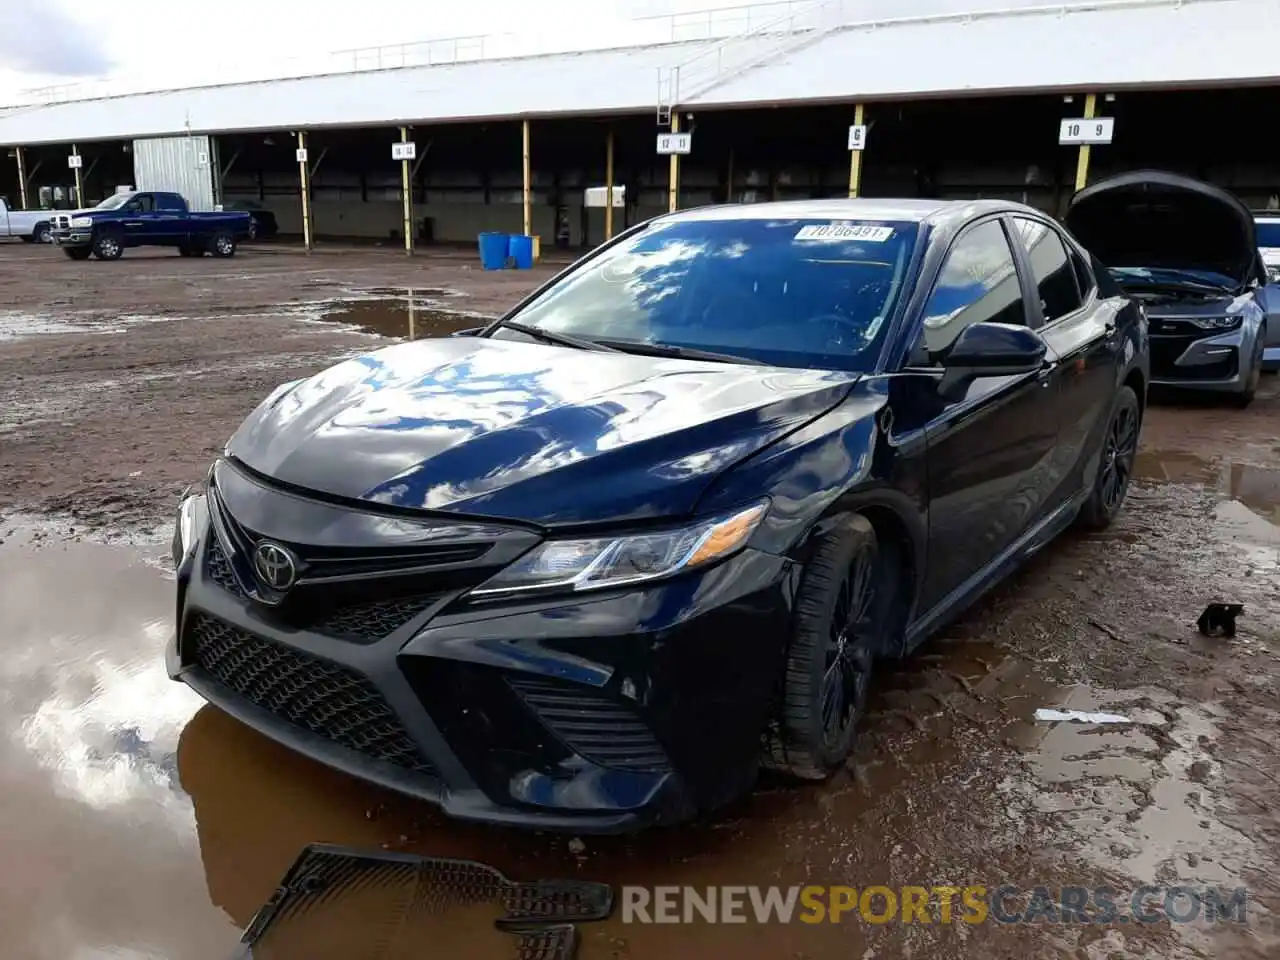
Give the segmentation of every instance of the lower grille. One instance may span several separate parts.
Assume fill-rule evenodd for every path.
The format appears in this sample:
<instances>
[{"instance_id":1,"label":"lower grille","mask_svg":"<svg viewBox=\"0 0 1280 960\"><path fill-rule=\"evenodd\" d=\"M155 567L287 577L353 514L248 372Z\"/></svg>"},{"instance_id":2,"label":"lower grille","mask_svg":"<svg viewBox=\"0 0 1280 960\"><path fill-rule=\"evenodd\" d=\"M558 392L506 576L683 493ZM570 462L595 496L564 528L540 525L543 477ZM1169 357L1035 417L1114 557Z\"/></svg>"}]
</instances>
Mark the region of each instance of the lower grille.
<instances>
[{"instance_id":1,"label":"lower grille","mask_svg":"<svg viewBox=\"0 0 1280 960\"><path fill-rule=\"evenodd\" d=\"M1201 380L1224 380L1235 376L1238 370L1238 358L1235 350L1216 362L1186 366L1177 366L1176 362L1199 337L1162 337L1151 336L1150 341L1150 356L1152 376L1158 379Z\"/></svg>"},{"instance_id":2,"label":"lower grille","mask_svg":"<svg viewBox=\"0 0 1280 960\"><path fill-rule=\"evenodd\" d=\"M189 619L183 640L185 659L222 685L257 706L294 725L356 752L416 772L434 774L434 768L426 761L394 713L371 683L355 671L251 634L209 616L196 613Z\"/></svg>"},{"instance_id":3,"label":"lower grille","mask_svg":"<svg viewBox=\"0 0 1280 960\"><path fill-rule=\"evenodd\" d=\"M634 771L661 771L669 768L668 758L652 732L630 708L590 688L549 679L513 675L507 677L508 683L547 728L577 754L601 766Z\"/></svg>"}]
</instances>

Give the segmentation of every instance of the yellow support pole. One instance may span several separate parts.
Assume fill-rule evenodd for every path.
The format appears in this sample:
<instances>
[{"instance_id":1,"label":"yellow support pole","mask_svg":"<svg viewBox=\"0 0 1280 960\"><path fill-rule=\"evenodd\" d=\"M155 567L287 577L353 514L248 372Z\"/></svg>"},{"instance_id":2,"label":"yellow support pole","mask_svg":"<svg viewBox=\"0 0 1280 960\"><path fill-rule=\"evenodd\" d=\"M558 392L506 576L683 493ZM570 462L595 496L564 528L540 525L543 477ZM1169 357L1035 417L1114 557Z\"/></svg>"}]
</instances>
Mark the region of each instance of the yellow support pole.
<instances>
[{"instance_id":1,"label":"yellow support pole","mask_svg":"<svg viewBox=\"0 0 1280 960\"><path fill-rule=\"evenodd\" d=\"M523 233L527 236L532 236L532 214L531 205L532 201L530 135L530 125L527 119L522 122L523 170Z\"/></svg>"},{"instance_id":2,"label":"yellow support pole","mask_svg":"<svg viewBox=\"0 0 1280 960\"><path fill-rule=\"evenodd\" d=\"M412 209L412 189L410 163L409 159L402 159L403 224L404 234L404 243L406 255L413 255ZM409 128L401 126L400 130L402 143L407 143L409 139Z\"/></svg>"},{"instance_id":3,"label":"yellow support pole","mask_svg":"<svg viewBox=\"0 0 1280 960\"><path fill-rule=\"evenodd\" d=\"M678 208L679 182L679 154L671 153L669 160L669 212L674 213ZM671 114L671 133L679 133L679 114L673 110Z\"/></svg>"},{"instance_id":4,"label":"yellow support pole","mask_svg":"<svg viewBox=\"0 0 1280 960\"><path fill-rule=\"evenodd\" d=\"M27 182L23 150L20 145L15 148L19 182L21 207L24 211L28 208L27 190Z\"/></svg>"},{"instance_id":5,"label":"yellow support pole","mask_svg":"<svg viewBox=\"0 0 1280 960\"><path fill-rule=\"evenodd\" d=\"M76 199L75 207L79 208L84 206L82 186L82 172L81 167L77 166L74 170L75 179ZM72 155L79 155L78 147L72 143Z\"/></svg>"},{"instance_id":6,"label":"yellow support pole","mask_svg":"<svg viewBox=\"0 0 1280 960\"><path fill-rule=\"evenodd\" d=\"M849 189L848 194L849 198L855 198L859 196L862 165L862 150L850 150L850 159ZM854 125L859 126L864 125L865 113L864 104L855 104Z\"/></svg>"},{"instance_id":7,"label":"yellow support pole","mask_svg":"<svg viewBox=\"0 0 1280 960\"><path fill-rule=\"evenodd\" d=\"M614 133L611 127L607 132L606 153L606 194L605 217L605 238L607 242L613 235L614 142Z\"/></svg>"},{"instance_id":8,"label":"yellow support pole","mask_svg":"<svg viewBox=\"0 0 1280 960\"><path fill-rule=\"evenodd\" d=\"M1076 192L1083 190L1087 183L1088 174L1091 155L1091 145L1084 144L1079 147L1079 151L1075 187ZM1090 93L1086 95L1084 111L1084 120L1096 119L1096 94Z\"/></svg>"},{"instance_id":9,"label":"yellow support pole","mask_svg":"<svg viewBox=\"0 0 1280 960\"><path fill-rule=\"evenodd\" d=\"M309 193L309 160L305 152L307 148L307 139L305 131L299 131L297 135L297 144L303 158L299 160L304 243L306 251L310 253L313 247L310 198Z\"/></svg>"}]
</instances>

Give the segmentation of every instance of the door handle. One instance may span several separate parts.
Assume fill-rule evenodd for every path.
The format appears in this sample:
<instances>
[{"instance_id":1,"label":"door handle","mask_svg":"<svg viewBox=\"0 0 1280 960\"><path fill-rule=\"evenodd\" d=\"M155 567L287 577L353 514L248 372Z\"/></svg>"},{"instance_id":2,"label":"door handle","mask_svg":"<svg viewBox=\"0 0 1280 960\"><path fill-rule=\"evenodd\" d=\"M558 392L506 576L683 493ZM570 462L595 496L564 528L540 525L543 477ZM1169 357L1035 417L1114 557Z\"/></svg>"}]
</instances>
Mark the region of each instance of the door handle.
<instances>
[{"instance_id":1,"label":"door handle","mask_svg":"<svg viewBox=\"0 0 1280 960\"><path fill-rule=\"evenodd\" d=\"M141 221L126 221L125 225L129 227L139 227L143 225Z\"/></svg>"},{"instance_id":2,"label":"door handle","mask_svg":"<svg viewBox=\"0 0 1280 960\"><path fill-rule=\"evenodd\" d=\"M1057 362L1046 360L1042 364L1037 374L1037 379L1042 385L1047 387L1052 380L1052 376L1057 367Z\"/></svg>"}]
</instances>

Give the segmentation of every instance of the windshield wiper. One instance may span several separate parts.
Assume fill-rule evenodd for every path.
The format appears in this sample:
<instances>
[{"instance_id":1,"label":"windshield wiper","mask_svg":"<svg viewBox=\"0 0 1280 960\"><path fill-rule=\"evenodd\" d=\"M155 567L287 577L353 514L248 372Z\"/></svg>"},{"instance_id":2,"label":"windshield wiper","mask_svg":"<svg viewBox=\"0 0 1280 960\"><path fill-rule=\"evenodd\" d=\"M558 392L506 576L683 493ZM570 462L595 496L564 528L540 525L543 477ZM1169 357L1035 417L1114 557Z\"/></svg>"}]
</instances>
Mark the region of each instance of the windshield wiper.
<instances>
[{"instance_id":1,"label":"windshield wiper","mask_svg":"<svg viewBox=\"0 0 1280 960\"><path fill-rule=\"evenodd\" d=\"M711 361L759 366L759 362L745 357L680 346L639 341L602 339L594 341L616 351L652 356Z\"/></svg>"},{"instance_id":2,"label":"windshield wiper","mask_svg":"<svg viewBox=\"0 0 1280 960\"><path fill-rule=\"evenodd\" d=\"M552 344L585 350L604 350L617 353L617 348L608 345L601 341L581 338L561 333L553 332L515 321L500 320L496 329L507 328L544 342Z\"/></svg>"}]
</instances>

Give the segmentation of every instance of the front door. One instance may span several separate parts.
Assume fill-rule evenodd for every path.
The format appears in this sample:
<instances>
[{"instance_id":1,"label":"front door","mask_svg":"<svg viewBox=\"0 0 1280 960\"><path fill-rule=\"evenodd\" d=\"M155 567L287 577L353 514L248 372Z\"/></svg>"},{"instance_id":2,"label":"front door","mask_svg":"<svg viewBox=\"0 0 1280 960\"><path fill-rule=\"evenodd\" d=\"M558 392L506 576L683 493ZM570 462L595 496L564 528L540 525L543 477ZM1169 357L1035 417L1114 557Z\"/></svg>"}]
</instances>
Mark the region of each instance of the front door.
<instances>
[{"instance_id":1,"label":"front door","mask_svg":"<svg viewBox=\"0 0 1280 960\"><path fill-rule=\"evenodd\" d=\"M977 378L962 399L949 400L926 390L913 390L918 398L930 398L921 410L926 441L929 532L927 571L916 611L922 615L959 593L1041 516L1052 486L1052 461L1059 434L1052 350L1043 369L1035 373ZM940 382L948 351L963 329L976 321L1027 325L1030 316L1029 303L1003 220L994 217L969 227L953 241L923 312L921 327L903 373L913 379Z\"/></svg>"}]
</instances>

